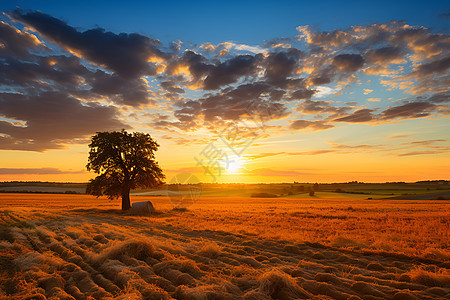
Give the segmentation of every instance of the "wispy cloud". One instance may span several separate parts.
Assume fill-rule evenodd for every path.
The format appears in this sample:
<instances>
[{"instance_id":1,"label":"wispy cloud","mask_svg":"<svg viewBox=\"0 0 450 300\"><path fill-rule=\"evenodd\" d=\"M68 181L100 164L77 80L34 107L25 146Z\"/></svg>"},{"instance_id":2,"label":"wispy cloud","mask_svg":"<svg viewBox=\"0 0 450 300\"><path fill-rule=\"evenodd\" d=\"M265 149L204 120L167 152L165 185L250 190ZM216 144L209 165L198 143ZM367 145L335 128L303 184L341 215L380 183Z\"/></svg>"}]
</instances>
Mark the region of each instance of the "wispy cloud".
<instances>
[{"instance_id":1,"label":"wispy cloud","mask_svg":"<svg viewBox=\"0 0 450 300\"><path fill-rule=\"evenodd\" d=\"M57 168L0 168L0 175L44 175L65 174L78 174L85 173L87 172L83 170L77 171L73 171L61 170Z\"/></svg>"},{"instance_id":2,"label":"wispy cloud","mask_svg":"<svg viewBox=\"0 0 450 300\"><path fill-rule=\"evenodd\" d=\"M316 173L311 173L301 172L293 170L279 170L267 168L259 168L257 169L251 170L246 173L246 175L251 176L263 176L284 177L288 177L306 175L311 175Z\"/></svg>"}]
</instances>

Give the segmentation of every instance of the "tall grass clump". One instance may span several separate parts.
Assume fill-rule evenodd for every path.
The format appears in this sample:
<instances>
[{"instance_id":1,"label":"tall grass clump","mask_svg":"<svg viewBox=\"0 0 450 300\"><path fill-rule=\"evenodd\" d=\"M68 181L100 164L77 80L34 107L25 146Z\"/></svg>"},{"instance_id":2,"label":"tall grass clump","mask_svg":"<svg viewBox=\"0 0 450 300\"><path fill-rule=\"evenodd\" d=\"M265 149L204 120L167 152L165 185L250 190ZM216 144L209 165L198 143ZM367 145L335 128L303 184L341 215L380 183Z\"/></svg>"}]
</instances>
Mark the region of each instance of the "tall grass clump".
<instances>
[{"instance_id":1,"label":"tall grass clump","mask_svg":"<svg viewBox=\"0 0 450 300\"><path fill-rule=\"evenodd\" d=\"M97 256L93 258L95 262L102 263L108 259L120 260L124 255L140 260L144 260L150 257L158 257L162 254L157 251L153 244L146 240L142 239L138 240L136 239L133 239L113 244L112 246L106 249L101 253Z\"/></svg>"},{"instance_id":2,"label":"tall grass clump","mask_svg":"<svg viewBox=\"0 0 450 300\"><path fill-rule=\"evenodd\" d=\"M278 270L273 270L262 274L259 280L259 291L269 296L273 299L309 299L312 295L302 288L297 284L294 278L287 274Z\"/></svg>"}]
</instances>

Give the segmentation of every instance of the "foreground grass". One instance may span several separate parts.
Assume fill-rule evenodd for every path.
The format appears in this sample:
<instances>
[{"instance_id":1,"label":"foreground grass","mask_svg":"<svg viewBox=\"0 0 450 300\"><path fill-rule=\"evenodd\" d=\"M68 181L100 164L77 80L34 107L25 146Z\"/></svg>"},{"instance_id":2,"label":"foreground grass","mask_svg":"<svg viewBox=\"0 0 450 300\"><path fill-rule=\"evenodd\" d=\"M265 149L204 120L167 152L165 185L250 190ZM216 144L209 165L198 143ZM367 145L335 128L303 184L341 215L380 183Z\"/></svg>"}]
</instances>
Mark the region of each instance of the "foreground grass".
<instances>
[{"instance_id":1,"label":"foreground grass","mask_svg":"<svg viewBox=\"0 0 450 300\"><path fill-rule=\"evenodd\" d=\"M333 199L318 193L315 199L202 198L186 211L173 211L168 199L153 197L134 197L134 201L151 200L160 212L152 216L134 216L120 212L118 202L73 195L0 195L0 298L13 299L89 299L172 299L360 299L444 299L450 297L449 248L449 203L445 201L406 201L366 200L341 196Z\"/></svg>"}]
</instances>

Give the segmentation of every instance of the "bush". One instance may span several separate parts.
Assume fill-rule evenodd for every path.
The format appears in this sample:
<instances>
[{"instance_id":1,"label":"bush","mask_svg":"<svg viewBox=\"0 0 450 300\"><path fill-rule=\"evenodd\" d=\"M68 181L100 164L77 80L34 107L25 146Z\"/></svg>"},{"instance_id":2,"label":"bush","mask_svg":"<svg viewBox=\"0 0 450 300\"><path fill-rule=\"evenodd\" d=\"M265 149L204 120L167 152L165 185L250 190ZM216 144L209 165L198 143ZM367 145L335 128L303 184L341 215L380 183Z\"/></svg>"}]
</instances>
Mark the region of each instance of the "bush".
<instances>
[{"instance_id":1,"label":"bush","mask_svg":"<svg viewBox=\"0 0 450 300\"><path fill-rule=\"evenodd\" d=\"M68 190L64 192L66 193L64 194L78 194L76 191Z\"/></svg>"},{"instance_id":2,"label":"bush","mask_svg":"<svg viewBox=\"0 0 450 300\"><path fill-rule=\"evenodd\" d=\"M264 198L274 198L278 197L278 195L270 193L253 193L252 192L251 197Z\"/></svg>"}]
</instances>

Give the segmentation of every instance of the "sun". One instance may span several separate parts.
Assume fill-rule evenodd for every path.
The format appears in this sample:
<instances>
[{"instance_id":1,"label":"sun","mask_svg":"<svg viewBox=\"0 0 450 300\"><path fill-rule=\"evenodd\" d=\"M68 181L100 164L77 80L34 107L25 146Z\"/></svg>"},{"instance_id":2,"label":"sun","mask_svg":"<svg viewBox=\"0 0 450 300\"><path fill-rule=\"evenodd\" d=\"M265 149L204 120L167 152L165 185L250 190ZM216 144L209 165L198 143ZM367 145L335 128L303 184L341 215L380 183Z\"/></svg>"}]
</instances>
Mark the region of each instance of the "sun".
<instances>
[{"instance_id":1,"label":"sun","mask_svg":"<svg viewBox=\"0 0 450 300\"><path fill-rule=\"evenodd\" d=\"M237 156L232 156L234 157L230 157L225 164L225 168L228 174L238 174L242 167L243 167L244 161L241 157Z\"/></svg>"}]
</instances>

